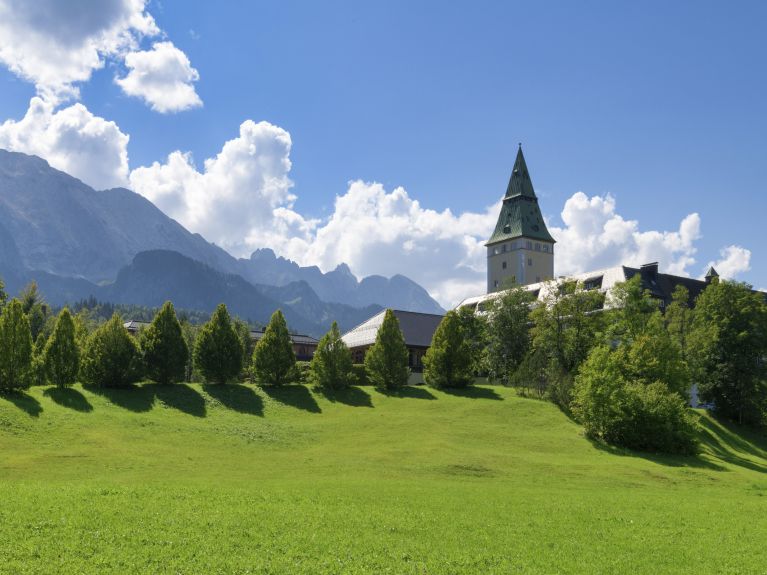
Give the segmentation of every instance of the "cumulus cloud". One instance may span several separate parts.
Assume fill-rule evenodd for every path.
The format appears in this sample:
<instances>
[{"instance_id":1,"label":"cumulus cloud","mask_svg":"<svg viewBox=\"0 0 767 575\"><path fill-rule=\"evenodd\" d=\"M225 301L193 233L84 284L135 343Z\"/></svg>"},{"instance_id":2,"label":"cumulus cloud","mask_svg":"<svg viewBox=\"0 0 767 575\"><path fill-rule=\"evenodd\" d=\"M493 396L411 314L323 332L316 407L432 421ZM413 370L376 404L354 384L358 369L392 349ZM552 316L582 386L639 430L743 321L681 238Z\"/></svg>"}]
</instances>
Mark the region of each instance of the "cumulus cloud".
<instances>
[{"instance_id":1,"label":"cumulus cloud","mask_svg":"<svg viewBox=\"0 0 767 575\"><path fill-rule=\"evenodd\" d=\"M701 219L696 212L684 217L676 231L641 231L637 220L626 220L616 212L616 203L613 197L588 196L579 191L567 200L561 215L564 227L551 227L550 231L557 241L555 264L556 275L567 275L621 264L634 265L658 261L662 270L668 273L686 275L690 265L695 263L696 246L694 242L700 238Z\"/></svg>"},{"instance_id":2,"label":"cumulus cloud","mask_svg":"<svg viewBox=\"0 0 767 575\"><path fill-rule=\"evenodd\" d=\"M65 2L58 0L0 0L0 61L7 65L12 72L35 84L39 93L51 101L78 95L76 84L88 80L94 70L104 67L105 58L135 50L141 37L159 34L159 30L152 16L145 11L145 0L69 0Z\"/></svg>"},{"instance_id":3,"label":"cumulus cloud","mask_svg":"<svg viewBox=\"0 0 767 575\"><path fill-rule=\"evenodd\" d=\"M713 266L722 278L731 279L742 273L750 270L751 251L745 248L739 246L731 245L720 250L720 259L715 261L710 261L706 267L706 269Z\"/></svg>"},{"instance_id":4,"label":"cumulus cloud","mask_svg":"<svg viewBox=\"0 0 767 575\"><path fill-rule=\"evenodd\" d=\"M197 232L238 256L248 255L254 248L276 244L276 237L284 238L297 234L300 238L310 232L313 224L295 213L292 208L295 197L291 192L292 183L288 176L291 166L290 158L291 138L287 131L266 122L255 123L249 119L241 124L239 136L225 143L217 157L206 159L201 171L196 166L190 153L172 152L164 163L155 162L151 166L137 168L130 173L130 182L134 190L148 198L162 210L192 231Z\"/></svg>"},{"instance_id":5,"label":"cumulus cloud","mask_svg":"<svg viewBox=\"0 0 767 575\"><path fill-rule=\"evenodd\" d=\"M241 125L239 136L225 143L220 153L198 169L189 153L173 152L165 162L134 170L129 178L133 187L191 230L198 232L238 256L246 256L256 248L266 247L303 265L317 265L326 272L345 262L357 276L405 274L425 287L443 306L451 307L464 298L484 292L486 285L486 240L492 232L500 209L500 201L480 212L453 213L449 210L437 211L423 206L402 187L388 190L380 183L357 180L350 182L346 191L336 197L332 214L323 220L305 218L297 210L289 176L291 139L287 132L266 122L256 123L249 120ZM700 238L701 220L696 212L683 218L675 231L642 230L638 222L619 215L614 197L587 196L579 191L567 200L561 214L563 227L549 226L557 241L555 273L565 275L622 264L635 265L658 260L663 271L685 276L696 262L696 241ZM745 271L742 252L728 248L715 265L726 275Z\"/></svg>"},{"instance_id":6,"label":"cumulus cloud","mask_svg":"<svg viewBox=\"0 0 767 575\"><path fill-rule=\"evenodd\" d=\"M125 64L130 72L124 77L115 80L127 95L143 98L153 110L163 113L180 111L201 106L202 102L197 94L193 85L199 78L199 74L191 65L187 56L170 42L156 42L151 50L133 52L126 55Z\"/></svg>"},{"instance_id":7,"label":"cumulus cloud","mask_svg":"<svg viewBox=\"0 0 767 575\"><path fill-rule=\"evenodd\" d=\"M333 214L304 240L273 246L276 250L305 265L317 265L322 269L331 269L341 263L347 263L358 276L377 274L388 276L400 273L419 281L440 303L453 303L467 294L483 292L485 286L485 241L492 231L499 206L489 207L485 213L465 213L457 216L448 209L440 212L424 208L401 187L387 193L382 184L352 181L344 195L336 198Z\"/></svg>"},{"instance_id":8,"label":"cumulus cloud","mask_svg":"<svg viewBox=\"0 0 767 575\"><path fill-rule=\"evenodd\" d=\"M94 115L84 106L78 103L55 112L53 104L39 97L33 97L25 117L19 121L8 120L0 125L0 148L37 155L45 159L54 167L75 176L97 189L102 189L127 185L128 175L128 160L127 145L130 137L123 133L115 123Z\"/></svg>"}]
</instances>

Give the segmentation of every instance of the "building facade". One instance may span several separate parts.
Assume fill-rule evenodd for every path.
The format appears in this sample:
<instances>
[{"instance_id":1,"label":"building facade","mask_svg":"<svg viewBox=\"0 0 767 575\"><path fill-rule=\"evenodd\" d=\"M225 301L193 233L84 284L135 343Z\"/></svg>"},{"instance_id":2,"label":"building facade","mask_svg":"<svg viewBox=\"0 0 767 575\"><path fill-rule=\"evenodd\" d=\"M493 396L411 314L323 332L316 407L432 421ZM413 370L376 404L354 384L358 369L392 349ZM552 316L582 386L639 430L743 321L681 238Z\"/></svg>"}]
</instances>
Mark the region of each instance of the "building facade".
<instances>
[{"instance_id":1,"label":"building facade","mask_svg":"<svg viewBox=\"0 0 767 575\"><path fill-rule=\"evenodd\" d=\"M487 293L493 293L515 284L524 285L543 282L554 278L554 247L555 241L548 231L544 221L520 145L495 229L487 244Z\"/></svg>"}]
</instances>

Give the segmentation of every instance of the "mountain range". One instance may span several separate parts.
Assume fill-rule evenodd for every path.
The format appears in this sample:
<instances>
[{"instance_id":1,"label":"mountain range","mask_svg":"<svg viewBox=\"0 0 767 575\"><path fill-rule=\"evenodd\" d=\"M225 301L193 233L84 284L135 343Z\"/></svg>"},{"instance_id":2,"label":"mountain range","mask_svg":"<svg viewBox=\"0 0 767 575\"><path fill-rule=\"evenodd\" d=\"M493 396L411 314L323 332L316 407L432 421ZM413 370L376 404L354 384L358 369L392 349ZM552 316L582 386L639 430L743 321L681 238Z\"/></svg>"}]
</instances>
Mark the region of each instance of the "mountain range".
<instances>
[{"instance_id":1,"label":"mountain range","mask_svg":"<svg viewBox=\"0 0 767 575\"><path fill-rule=\"evenodd\" d=\"M240 317L264 323L275 308L282 307L291 328L319 334L335 319L344 329L363 321L384 307L441 314L443 310L420 285L403 276L369 276L359 281L344 263L326 274L317 267L303 267L266 249L256 250L249 259L235 258L221 248L192 233L166 215L144 197L124 188L96 191L79 180L49 166L47 162L39 157L0 150L0 274L12 294L34 278L50 303L59 305L92 295L105 301L156 306L169 298L180 308L210 311L222 300Z\"/></svg>"}]
</instances>

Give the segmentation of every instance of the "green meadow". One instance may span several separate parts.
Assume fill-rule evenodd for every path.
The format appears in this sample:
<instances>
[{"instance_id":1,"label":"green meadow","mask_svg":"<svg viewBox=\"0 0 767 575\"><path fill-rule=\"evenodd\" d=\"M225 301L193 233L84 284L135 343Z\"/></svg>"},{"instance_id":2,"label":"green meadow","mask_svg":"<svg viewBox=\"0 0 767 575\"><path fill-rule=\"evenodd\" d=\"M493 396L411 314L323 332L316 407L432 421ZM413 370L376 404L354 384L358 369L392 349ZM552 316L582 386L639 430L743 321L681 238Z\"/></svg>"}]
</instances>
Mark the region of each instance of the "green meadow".
<instances>
[{"instance_id":1,"label":"green meadow","mask_svg":"<svg viewBox=\"0 0 767 575\"><path fill-rule=\"evenodd\" d=\"M491 573L767 573L767 439L699 414L703 452L699 457L668 457L613 450L586 440L579 426L549 403L519 397L509 388L483 386L452 394L419 387L389 395L360 386L330 396L299 385L273 389L242 385L143 385L128 389L34 388L23 394L0 396L0 573L355 573L428 574Z\"/></svg>"}]
</instances>

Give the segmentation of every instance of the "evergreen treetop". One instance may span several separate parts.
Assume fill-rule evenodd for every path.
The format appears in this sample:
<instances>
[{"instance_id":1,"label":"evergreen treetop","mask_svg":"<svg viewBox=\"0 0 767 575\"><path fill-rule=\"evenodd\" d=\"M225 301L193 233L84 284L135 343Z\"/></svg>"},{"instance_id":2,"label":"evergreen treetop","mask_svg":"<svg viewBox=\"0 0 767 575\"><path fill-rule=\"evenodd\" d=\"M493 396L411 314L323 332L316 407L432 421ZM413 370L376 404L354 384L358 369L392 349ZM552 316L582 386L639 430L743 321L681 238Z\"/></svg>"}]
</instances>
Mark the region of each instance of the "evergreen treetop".
<instances>
[{"instance_id":1,"label":"evergreen treetop","mask_svg":"<svg viewBox=\"0 0 767 575\"><path fill-rule=\"evenodd\" d=\"M253 354L253 373L257 382L266 384L281 385L295 380L297 376L296 367L296 359L291 339L283 313L278 309L273 313L263 336L256 345Z\"/></svg>"},{"instance_id":2,"label":"evergreen treetop","mask_svg":"<svg viewBox=\"0 0 767 575\"><path fill-rule=\"evenodd\" d=\"M69 310L66 306L60 312L56 319L55 327L45 346L43 354L45 370L45 375L54 384L61 387L75 383L79 372L80 362L80 350L77 343L74 322Z\"/></svg>"},{"instance_id":3,"label":"evergreen treetop","mask_svg":"<svg viewBox=\"0 0 767 575\"><path fill-rule=\"evenodd\" d=\"M194 360L195 367L199 369L206 381L223 384L237 377L240 373L242 366L242 345L234 329L226 307L223 303L218 305L210 319L200 330L195 341Z\"/></svg>"},{"instance_id":4,"label":"evergreen treetop","mask_svg":"<svg viewBox=\"0 0 767 575\"><path fill-rule=\"evenodd\" d=\"M140 345L147 375L151 379L162 385L184 380L189 351L172 303L168 301L155 316L151 324L140 333Z\"/></svg>"},{"instance_id":5,"label":"evergreen treetop","mask_svg":"<svg viewBox=\"0 0 767 575\"><path fill-rule=\"evenodd\" d=\"M366 351L364 363L369 379L377 388L393 390L404 386L408 383L409 373L408 361L409 355L399 323L392 310L387 309L384 315L383 321L377 332L375 344Z\"/></svg>"}]
</instances>

